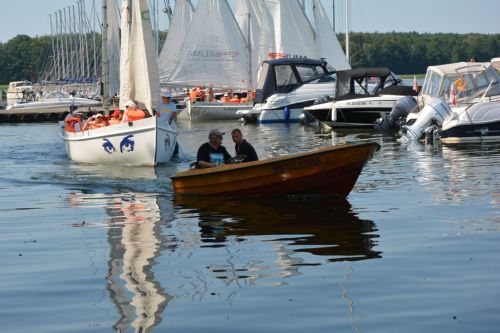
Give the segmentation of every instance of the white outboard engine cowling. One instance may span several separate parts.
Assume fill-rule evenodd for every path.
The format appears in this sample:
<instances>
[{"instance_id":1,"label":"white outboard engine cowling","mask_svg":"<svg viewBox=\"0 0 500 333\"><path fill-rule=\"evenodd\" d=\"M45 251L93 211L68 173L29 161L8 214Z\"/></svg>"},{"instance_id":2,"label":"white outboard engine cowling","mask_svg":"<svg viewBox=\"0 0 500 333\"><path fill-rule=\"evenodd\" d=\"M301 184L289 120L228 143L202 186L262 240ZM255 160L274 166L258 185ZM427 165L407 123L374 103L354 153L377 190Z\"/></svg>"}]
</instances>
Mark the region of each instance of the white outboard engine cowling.
<instances>
[{"instance_id":1,"label":"white outboard engine cowling","mask_svg":"<svg viewBox=\"0 0 500 333\"><path fill-rule=\"evenodd\" d=\"M421 139L426 129L427 128L432 125L436 125L441 128L443 121L452 115L452 111L448 104L443 100L439 98L433 98L421 111L415 123L410 126L402 126L401 130L402 136L406 138L409 141L416 141Z\"/></svg>"}]
</instances>

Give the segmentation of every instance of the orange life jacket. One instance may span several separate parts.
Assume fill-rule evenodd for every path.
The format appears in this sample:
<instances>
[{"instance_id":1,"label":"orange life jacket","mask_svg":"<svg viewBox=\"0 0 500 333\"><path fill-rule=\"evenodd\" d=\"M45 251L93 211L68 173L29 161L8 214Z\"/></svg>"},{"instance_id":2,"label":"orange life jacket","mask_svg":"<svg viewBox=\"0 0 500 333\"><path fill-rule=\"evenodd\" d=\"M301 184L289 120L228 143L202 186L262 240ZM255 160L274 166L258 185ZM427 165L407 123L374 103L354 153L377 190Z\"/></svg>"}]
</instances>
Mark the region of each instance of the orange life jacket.
<instances>
[{"instance_id":1,"label":"orange life jacket","mask_svg":"<svg viewBox=\"0 0 500 333\"><path fill-rule=\"evenodd\" d=\"M190 93L190 100L194 102L195 101L199 98L197 97L201 97L201 95L200 91L199 91L195 88L193 88Z\"/></svg>"},{"instance_id":2,"label":"orange life jacket","mask_svg":"<svg viewBox=\"0 0 500 333\"><path fill-rule=\"evenodd\" d=\"M238 96L236 95L228 101L230 102L228 103L233 103L237 104L240 103L240 100Z\"/></svg>"},{"instance_id":3,"label":"orange life jacket","mask_svg":"<svg viewBox=\"0 0 500 333\"><path fill-rule=\"evenodd\" d=\"M76 117L69 117L65 122L65 131L72 132L76 132L75 128L74 127L76 123L79 123L80 125L80 129L82 129L82 122L80 118Z\"/></svg>"},{"instance_id":4,"label":"orange life jacket","mask_svg":"<svg viewBox=\"0 0 500 333\"><path fill-rule=\"evenodd\" d=\"M145 114L142 110L138 109L134 110L128 110L126 111L127 117L127 121L133 121L143 119L145 118Z\"/></svg>"}]
</instances>

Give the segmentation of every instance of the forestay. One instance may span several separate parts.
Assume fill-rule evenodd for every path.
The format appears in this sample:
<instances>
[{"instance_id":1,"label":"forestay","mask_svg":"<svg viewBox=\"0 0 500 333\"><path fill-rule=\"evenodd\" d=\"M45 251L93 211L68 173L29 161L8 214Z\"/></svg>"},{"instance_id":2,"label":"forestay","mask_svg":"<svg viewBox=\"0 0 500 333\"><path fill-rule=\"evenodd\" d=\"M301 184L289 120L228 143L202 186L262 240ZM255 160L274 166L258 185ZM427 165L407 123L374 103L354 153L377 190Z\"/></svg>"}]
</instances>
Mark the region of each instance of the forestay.
<instances>
[{"instance_id":1,"label":"forestay","mask_svg":"<svg viewBox=\"0 0 500 333\"><path fill-rule=\"evenodd\" d=\"M109 74L109 96L114 96L119 91L120 79L119 69L120 63L120 38L119 29L120 25L118 8L115 0L106 1L108 5L107 12L107 21L108 25L107 30L107 40L108 56L107 63Z\"/></svg>"}]
</instances>

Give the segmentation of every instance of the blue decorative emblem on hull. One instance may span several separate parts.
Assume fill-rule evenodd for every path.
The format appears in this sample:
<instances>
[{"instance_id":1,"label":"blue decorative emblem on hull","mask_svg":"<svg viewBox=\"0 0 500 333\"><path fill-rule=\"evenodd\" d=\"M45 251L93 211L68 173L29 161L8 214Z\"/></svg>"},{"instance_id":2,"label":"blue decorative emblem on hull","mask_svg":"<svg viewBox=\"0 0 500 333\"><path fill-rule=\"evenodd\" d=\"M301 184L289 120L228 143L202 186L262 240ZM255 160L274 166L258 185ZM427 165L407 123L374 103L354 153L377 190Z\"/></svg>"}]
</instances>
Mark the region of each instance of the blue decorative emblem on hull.
<instances>
[{"instance_id":1,"label":"blue decorative emblem on hull","mask_svg":"<svg viewBox=\"0 0 500 333\"><path fill-rule=\"evenodd\" d=\"M133 135L129 135L125 137L124 137L121 142L120 145L120 150L123 154L124 151L130 152L135 150L134 149L135 143L133 139Z\"/></svg>"},{"instance_id":2,"label":"blue decorative emblem on hull","mask_svg":"<svg viewBox=\"0 0 500 333\"><path fill-rule=\"evenodd\" d=\"M102 147L105 149L103 150L109 154L113 154L111 153L116 152L116 150L111 142L107 139L103 139L104 143L103 142Z\"/></svg>"}]
</instances>

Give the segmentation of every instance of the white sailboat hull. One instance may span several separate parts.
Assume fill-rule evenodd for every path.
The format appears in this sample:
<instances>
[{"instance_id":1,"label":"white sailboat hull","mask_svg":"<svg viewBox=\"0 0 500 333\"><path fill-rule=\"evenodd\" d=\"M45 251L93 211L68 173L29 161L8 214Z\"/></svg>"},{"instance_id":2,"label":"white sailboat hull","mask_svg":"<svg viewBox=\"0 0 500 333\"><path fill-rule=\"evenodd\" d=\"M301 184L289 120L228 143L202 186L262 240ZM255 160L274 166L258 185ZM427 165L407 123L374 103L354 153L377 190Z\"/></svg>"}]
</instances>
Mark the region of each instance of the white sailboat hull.
<instances>
[{"instance_id":1,"label":"white sailboat hull","mask_svg":"<svg viewBox=\"0 0 500 333\"><path fill-rule=\"evenodd\" d=\"M242 103L238 104L232 103L206 102L194 102L188 101L184 110L178 114L178 120L202 121L215 120L237 120L242 117L236 111L252 109L253 103Z\"/></svg>"},{"instance_id":2,"label":"white sailboat hull","mask_svg":"<svg viewBox=\"0 0 500 333\"><path fill-rule=\"evenodd\" d=\"M145 119L79 132L74 133L65 131L63 122L61 122L61 135L64 141L67 154L69 159L76 162L94 164L128 165L135 166L154 166L158 164L169 162L175 150L176 142L177 132L171 129L168 124L164 124L156 117L151 117Z\"/></svg>"},{"instance_id":3,"label":"white sailboat hull","mask_svg":"<svg viewBox=\"0 0 500 333\"><path fill-rule=\"evenodd\" d=\"M99 101L82 98L74 98L71 97L67 98L57 98L38 101L30 102L18 102L12 105L7 108L9 110L18 110L29 111L33 110L58 111L68 111L70 106L77 106L81 108L85 108L98 107L103 104Z\"/></svg>"}]
</instances>

